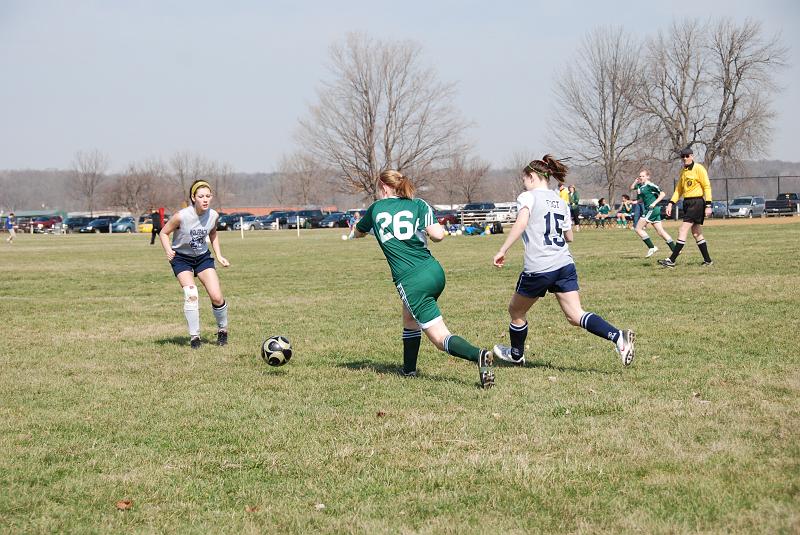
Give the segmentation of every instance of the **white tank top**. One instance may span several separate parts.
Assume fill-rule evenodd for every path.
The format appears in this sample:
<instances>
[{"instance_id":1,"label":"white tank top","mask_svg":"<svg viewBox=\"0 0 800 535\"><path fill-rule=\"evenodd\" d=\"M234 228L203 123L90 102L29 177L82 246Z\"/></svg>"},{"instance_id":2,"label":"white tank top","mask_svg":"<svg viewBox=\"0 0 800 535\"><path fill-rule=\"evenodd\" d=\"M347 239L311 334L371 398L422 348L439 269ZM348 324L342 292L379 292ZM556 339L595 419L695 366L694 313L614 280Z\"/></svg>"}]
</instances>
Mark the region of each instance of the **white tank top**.
<instances>
[{"instance_id":1,"label":"white tank top","mask_svg":"<svg viewBox=\"0 0 800 535\"><path fill-rule=\"evenodd\" d=\"M208 250L206 239L209 234L216 226L218 215L215 210L210 209L198 217L194 206L190 206L179 211L180 219L180 227L173 232L172 248L175 252L190 256L199 256L206 253Z\"/></svg>"},{"instance_id":2,"label":"white tank top","mask_svg":"<svg viewBox=\"0 0 800 535\"><path fill-rule=\"evenodd\" d=\"M525 245L524 264L524 272L541 273L553 271L570 264L574 262L565 239L563 233L571 228L571 219L568 203L561 199L558 194L551 190L545 189L537 189L521 193L517 199L518 211L524 208L528 208L530 217L522 236Z\"/></svg>"}]
</instances>

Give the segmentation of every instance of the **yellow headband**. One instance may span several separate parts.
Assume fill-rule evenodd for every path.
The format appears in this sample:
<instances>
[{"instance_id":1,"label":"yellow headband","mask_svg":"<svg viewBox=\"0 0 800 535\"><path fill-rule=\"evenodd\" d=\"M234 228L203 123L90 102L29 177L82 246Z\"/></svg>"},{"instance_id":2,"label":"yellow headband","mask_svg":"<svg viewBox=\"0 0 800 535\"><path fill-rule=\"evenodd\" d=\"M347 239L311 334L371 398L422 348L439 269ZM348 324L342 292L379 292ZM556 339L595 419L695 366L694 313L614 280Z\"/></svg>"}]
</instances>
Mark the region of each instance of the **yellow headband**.
<instances>
[{"instance_id":1,"label":"yellow headband","mask_svg":"<svg viewBox=\"0 0 800 535\"><path fill-rule=\"evenodd\" d=\"M196 192L199 188L204 187L209 188L207 189L211 190L211 188L209 184L205 181L197 181L191 188L190 195L193 199L196 195Z\"/></svg>"}]
</instances>

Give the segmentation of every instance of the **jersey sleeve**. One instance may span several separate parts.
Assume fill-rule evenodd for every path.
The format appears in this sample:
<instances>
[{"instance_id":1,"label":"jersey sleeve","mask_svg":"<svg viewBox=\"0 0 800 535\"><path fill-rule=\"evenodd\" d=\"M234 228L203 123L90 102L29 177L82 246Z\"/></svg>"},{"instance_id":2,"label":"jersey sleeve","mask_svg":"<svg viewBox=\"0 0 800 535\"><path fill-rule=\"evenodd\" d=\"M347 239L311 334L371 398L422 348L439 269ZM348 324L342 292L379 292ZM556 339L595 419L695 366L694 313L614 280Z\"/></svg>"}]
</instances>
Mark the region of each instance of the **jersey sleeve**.
<instances>
[{"instance_id":1,"label":"jersey sleeve","mask_svg":"<svg viewBox=\"0 0 800 535\"><path fill-rule=\"evenodd\" d=\"M426 228L431 225L438 222L434 216L433 211L431 207L427 202L422 199L415 199L417 206L417 217L421 224L422 228Z\"/></svg>"},{"instance_id":2,"label":"jersey sleeve","mask_svg":"<svg viewBox=\"0 0 800 535\"><path fill-rule=\"evenodd\" d=\"M712 192L709 178L705 167L700 166L698 170L698 181L702 187L704 200L706 205L710 205L712 201Z\"/></svg>"},{"instance_id":3,"label":"jersey sleeve","mask_svg":"<svg viewBox=\"0 0 800 535\"><path fill-rule=\"evenodd\" d=\"M518 196L517 201L517 208L519 213L523 208L527 208L529 210L529 214L532 213L533 206L534 202L534 196L527 192L523 192Z\"/></svg>"},{"instance_id":4,"label":"jersey sleeve","mask_svg":"<svg viewBox=\"0 0 800 535\"><path fill-rule=\"evenodd\" d=\"M672 196L669 201L673 204L677 203L677 202L683 193L683 189L685 170L682 170L679 178L678 183Z\"/></svg>"},{"instance_id":5,"label":"jersey sleeve","mask_svg":"<svg viewBox=\"0 0 800 535\"><path fill-rule=\"evenodd\" d=\"M373 225L373 214L374 202L368 209L356 225L356 229L360 232L365 233L369 232Z\"/></svg>"}]
</instances>

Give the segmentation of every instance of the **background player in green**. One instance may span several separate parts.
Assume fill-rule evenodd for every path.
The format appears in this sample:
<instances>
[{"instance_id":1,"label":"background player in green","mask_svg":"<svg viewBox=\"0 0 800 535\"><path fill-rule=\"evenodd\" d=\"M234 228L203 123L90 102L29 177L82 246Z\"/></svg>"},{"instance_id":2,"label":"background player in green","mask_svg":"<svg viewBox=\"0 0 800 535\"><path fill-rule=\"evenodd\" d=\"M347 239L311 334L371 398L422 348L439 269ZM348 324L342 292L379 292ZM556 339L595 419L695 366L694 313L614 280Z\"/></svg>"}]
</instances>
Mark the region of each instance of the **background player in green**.
<instances>
[{"instance_id":1,"label":"background player in green","mask_svg":"<svg viewBox=\"0 0 800 535\"><path fill-rule=\"evenodd\" d=\"M437 301L445 286L445 275L441 266L428 250L426 235L436 242L443 240L444 230L434 217L431 208L423 199L413 199L414 188L409 179L396 170L388 170L381 173L377 184L382 198L371 205L349 236L360 239L372 229L389 265L393 280L403 303L402 315L404 328L403 333L404 359L403 375L416 376L416 365L422 330L438 349L460 358L478 363L480 384L484 389L494 385L494 374L491 368L493 359L492 352L474 346L462 338L451 334L443 320Z\"/></svg>"},{"instance_id":2,"label":"background player in green","mask_svg":"<svg viewBox=\"0 0 800 535\"><path fill-rule=\"evenodd\" d=\"M635 232L641 237L648 249L646 258L651 257L658 249L649 237L645 229L648 224L652 224L659 236L663 238L671 251L674 250L674 243L671 237L666 231L663 226L661 216L661 207L657 205L666 195L658 186L650 181L650 173L648 169L642 169L637 177L631 185L631 190L636 190L638 198L642 205L644 214L637 222L635 228Z\"/></svg>"}]
</instances>

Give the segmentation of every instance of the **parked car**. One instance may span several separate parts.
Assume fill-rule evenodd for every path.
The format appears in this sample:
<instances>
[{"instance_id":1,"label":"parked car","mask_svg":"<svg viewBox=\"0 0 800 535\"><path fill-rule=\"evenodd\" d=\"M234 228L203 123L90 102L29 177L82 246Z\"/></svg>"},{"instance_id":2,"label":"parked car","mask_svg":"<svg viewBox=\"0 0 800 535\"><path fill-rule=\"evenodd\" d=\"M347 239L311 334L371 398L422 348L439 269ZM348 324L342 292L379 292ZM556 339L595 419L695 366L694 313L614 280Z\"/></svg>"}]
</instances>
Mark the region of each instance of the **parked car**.
<instances>
[{"instance_id":1,"label":"parked car","mask_svg":"<svg viewBox=\"0 0 800 535\"><path fill-rule=\"evenodd\" d=\"M460 211L460 215L461 223L466 224L478 223L482 224L485 222L490 211L494 210L496 207L494 203L482 202L480 203L467 203Z\"/></svg>"},{"instance_id":2,"label":"parked car","mask_svg":"<svg viewBox=\"0 0 800 535\"><path fill-rule=\"evenodd\" d=\"M81 233L108 233L110 226L116 218L103 217L94 219L85 226L80 228L79 231Z\"/></svg>"},{"instance_id":3,"label":"parked car","mask_svg":"<svg viewBox=\"0 0 800 535\"><path fill-rule=\"evenodd\" d=\"M712 201L712 211L711 218L723 218L727 217L728 211L728 206L726 201Z\"/></svg>"},{"instance_id":4,"label":"parked car","mask_svg":"<svg viewBox=\"0 0 800 535\"><path fill-rule=\"evenodd\" d=\"M779 193L775 200L769 200L765 201L765 210L764 212L766 216L779 215L793 215L798 212L798 205L800 201L797 193Z\"/></svg>"},{"instance_id":5,"label":"parked car","mask_svg":"<svg viewBox=\"0 0 800 535\"><path fill-rule=\"evenodd\" d=\"M285 228L287 224L287 219L290 212L284 211L273 211L262 221L266 229L273 229L277 230L281 228Z\"/></svg>"},{"instance_id":6,"label":"parked car","mask_svg":"<svg viewBox=\"0 0 800 535\"><path fill-rule=\"evenodd\" d=\"M301 228L312 228L319 227L321 221L324 219L325 215L320 209L306 209L291 213L287 218L287 228L297 228L299 219L299 224Z\"/></svg>"},{"instance_id":7,"label":"parked car","mask_svg":"<svg viewBox=\"0 0 800 535\"><path fill-rule=\"evenodd\" d=\"M32 219L29 224L29 228L32 228L34 233L46 233L62 223L62 219L61 216L39 216Z\"/></svg>"},{"instance_id":8,"label":"parked car","mask_svg":"<svg viewBox=\"0 0 800 535\"><path fill-rule=\"evenodd\" d=\"M137 224L133 217L120 217L112 223L112 233L132 233L136 231Z\"/></svg>"},{"instance_id":9,"label":"parked car","mask_svg":"<svg viewBox=\"0 0 800 535\"><path fill-rule=\"evenodd\" d=\"M765 200L763 197L751 196L736 197L729 206L728 213L729 217L746 217L763 216L765 209Z\"/></svg>"},{"instance_id":10,"label":"parked car","mask_svg":"<svg viewBox=\"0 0 800 535\"><path fill-rule=\"evenodd\" d=\"M349 223L350 217L347 213L341 212L333 212L329 214L320 222L319 226L322 228L345 228L349 227Z\"/></svg>"},{"instance_id":11,"label":"parked car","mask_svg":"<svg viewBox=\"0 0 800 535\"><path fill-rule=\"evenodd\" d=\"M89 224L94 218L87 216L79 216L77 217L69 217L62 223L65 227L67 232L74 232L79 231L80 228Z\"/></svg>"},{"instance_id":12,"label":"parked car","mask_svg":"<svg viewBox=\"0 0 800 535\"><path fill-rule=\"evenodd\" d=\"M516 204L510 205L498 206L489 212L486 217L486 221L489 222L510 223L516 220L517 214L517 208Z\"/></svg>"},{"instance_id":13,"label":"parked car","mask_svg":"<svg viewBox=\"0 0 800 535\"><path fill-rule=\"evenodd\" d=\"M243 217L241 221L236 221L233 226L234 230L242 230L246 231L255 230L263 230L264 226L262 222L255 216L252 215Z\"/></svg>"},{"instance_id":14,"label":"parked car","mask_svg":"<svg viewBox=\"0 0 800 535\"><path fill-rule=\"evenodd\" d=\"M249 212L237 212L229 214L224 213L219 215L219 217L217 221L216 230L221 231L229 230L233 230L234 224L238 222L242 218L255 215Z\"/></svg>"},{"instance_id":15,"label":"parked car","mask_svg":"<svg viewBox=\"0 0 800 535\"><path fill-rule=\"evenodd\" d=\"M460 222L458 211L454 210L438 210L434 212L434 216L440 224L444 226L455 225L459 224Z\"/></svg>"}]
</instances>

